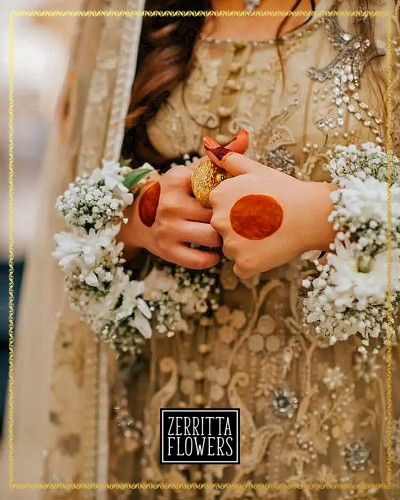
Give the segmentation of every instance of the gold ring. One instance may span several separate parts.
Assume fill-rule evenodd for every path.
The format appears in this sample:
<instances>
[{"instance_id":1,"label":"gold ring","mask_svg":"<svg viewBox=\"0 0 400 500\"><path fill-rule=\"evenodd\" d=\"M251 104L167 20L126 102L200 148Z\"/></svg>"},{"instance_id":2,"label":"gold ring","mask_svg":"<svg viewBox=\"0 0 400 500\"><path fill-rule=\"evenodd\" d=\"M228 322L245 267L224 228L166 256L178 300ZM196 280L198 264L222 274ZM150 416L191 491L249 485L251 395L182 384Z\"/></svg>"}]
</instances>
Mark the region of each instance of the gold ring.
<instances>
[{"instance_id":1,"label":"gold ring","mask_svg":"<svg viewBox=\"0 0 400 500\"><path fill-rule=\"evenodd\" d=\"M209 200L209 196L212 190L216 188L220 183L233 176L226 171L218 166L209 159L198 164L192 174L191 179L192 191L197 200L205 207L212 208Z\"/></svg>"}]
</instances>

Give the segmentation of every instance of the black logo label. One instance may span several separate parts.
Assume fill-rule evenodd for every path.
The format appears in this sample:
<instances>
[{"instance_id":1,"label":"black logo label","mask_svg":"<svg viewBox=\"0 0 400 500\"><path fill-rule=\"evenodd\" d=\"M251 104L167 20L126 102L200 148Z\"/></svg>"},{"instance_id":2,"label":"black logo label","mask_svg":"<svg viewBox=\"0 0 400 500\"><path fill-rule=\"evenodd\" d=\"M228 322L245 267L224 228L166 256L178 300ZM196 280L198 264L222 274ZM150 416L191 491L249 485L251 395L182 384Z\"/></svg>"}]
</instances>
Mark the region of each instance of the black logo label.
<instances>
[{"instance_id":1,"label":"black logo label","mask_svg":"<svg viewBox=\"0 0 400 500\"><path fill-rule=\"evenodd\" d=\"M240 415L240 409L221 409L160 409L160 423L161 427L160 438L160 445L161 463L181 464L186 463L219 463L223 464L234 463L240 463L239 419Z\"/></svg>"}]
</instances>

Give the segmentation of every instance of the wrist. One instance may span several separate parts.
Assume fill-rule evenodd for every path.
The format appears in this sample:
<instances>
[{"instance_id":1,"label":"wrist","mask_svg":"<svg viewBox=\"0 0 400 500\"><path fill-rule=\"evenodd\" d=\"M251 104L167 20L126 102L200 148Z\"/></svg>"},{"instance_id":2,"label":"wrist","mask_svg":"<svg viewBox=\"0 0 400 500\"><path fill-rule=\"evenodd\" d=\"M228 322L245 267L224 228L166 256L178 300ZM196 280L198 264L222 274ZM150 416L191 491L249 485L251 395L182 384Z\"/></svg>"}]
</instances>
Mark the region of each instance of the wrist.
<instances>
[{"instance_id":1,"label":"wrist","mask_svg":"<svg viewBox=\"0 0 400 500\"><path fill-rule=\"evenodd\" d=\"M128 219L128 222L121 224L121 228L116 239L124 244L123 255L127 262L133 260L140 252L144 247L140 237L141 232L138 228L136 223L137 215L136 204L137 206L137 197L133 204L127 207L124 211L124 218Z\"/></svg>"},{"instance_id":2,"label":"wrist","mask_svg":"<svg viewBox=\"0 0 400 500\"><path fill-rule=\"evenodd\" d=\"M335 234L332 223L328 222L328 218L333 209L333 203L330 196L332 192L339 188L338 186L325 182L311 182L307 185L309 189L308 194L308 235L306 243L306 250L315 250L328 251L330 243L334 242Z\"/></svg>"},{"instance_id":3,"label":"wrist","mask_svg":"<svg viewBox=\"0 0 400 500\"><path fill-rule=\"evenodd\" d=\"M148 249L148 239L149 235L148 228L144 225L140 219L138 208L140 198L147 188L160 178L160 174L155 170L133 188L136 192L134 202L124 210L124 216L129 222L122 224L121 230L117 236L118 241L124 242L123 256L129 262L136 257L143 249Z\"/></svg>"}]
</instances>

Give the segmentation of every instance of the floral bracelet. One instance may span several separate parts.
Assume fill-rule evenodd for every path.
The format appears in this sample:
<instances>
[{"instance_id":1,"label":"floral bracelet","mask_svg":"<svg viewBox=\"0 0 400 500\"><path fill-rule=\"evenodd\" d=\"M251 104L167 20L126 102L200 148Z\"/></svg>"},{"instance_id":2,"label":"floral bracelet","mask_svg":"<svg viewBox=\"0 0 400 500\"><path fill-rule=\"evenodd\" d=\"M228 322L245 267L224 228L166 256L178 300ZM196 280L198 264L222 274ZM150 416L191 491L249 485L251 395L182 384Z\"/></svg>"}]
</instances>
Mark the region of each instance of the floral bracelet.
<instances>
[{"instance_id":1,"label":"floral bracelet","mask_svg":"<svg viewBox=\"0 0 400 500\"><path fill-rule=\"evenodd\" d=\"M148 163L133 171L125 164L103 161L103 165L91 174L78 177L57 200L56 208L64 217L69 230L54 235L57 246L53 254L65 274L65 280L71 306L101 339L109 344L120 353L139 353L146 339L152 336L153 326L158 333L170 336L189 328L186 318L195 315L209 314L217 308L219 289L215 268L201 274L185 269L159 262L143 281L134 280L123 256L123 244L115 239L122 224L127 222L122 211L134 202L134 194L150 179L149 174L154 170Z\"/></svg>"},{"instance_id":2,"label":"floral bracelet","mask_svg":"<svg viewBox=\"0 0 400 500\"><path fill-rule=\"evenodd\" d=\"M394 323L392 311L400 298L400 206L399 159L384 152L381 147L371 143L363 143L360 148L354 145L337 147L328 166L333 182L340 187L330 195L335 207L328 219L336 232L335 241L331 245L324 264L314 261L320 276L303 280L303 286L309 291L302 304L308 323L317 323L316 332L329 338L331 344L357 334L361 337L359 351L366 351L367 346L375 351L388 342L388 332Z\"/></svg>"}]
</instances>

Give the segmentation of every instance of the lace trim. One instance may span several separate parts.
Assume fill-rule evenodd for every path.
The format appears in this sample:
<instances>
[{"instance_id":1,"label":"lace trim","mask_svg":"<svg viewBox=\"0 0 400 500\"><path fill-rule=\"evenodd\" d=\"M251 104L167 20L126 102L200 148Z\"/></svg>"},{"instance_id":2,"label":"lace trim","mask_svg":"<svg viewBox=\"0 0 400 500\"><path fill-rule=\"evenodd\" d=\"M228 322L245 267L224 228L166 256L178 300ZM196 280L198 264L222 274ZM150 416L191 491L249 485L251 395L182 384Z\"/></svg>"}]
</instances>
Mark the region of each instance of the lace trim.
<instances>
[{"instance_id":1,"label":"lace trim","mask_svg":"<svg viewBox=\"0 0 400 500\"><path fill-rule=\"evenodd\" d=\"M129 16L124 19L123 35L121 45L121 56L119 60L115 86L115 90L112 104L111 113L105 148L105 158L116 161L120 158L121 149L125 130L125 118L127 114L130 102L131 90L136 68L138 49L143 16ZM129 11L139 11L144 10L145 0L128 0L127 7Z\"/></svg>"}]
</instances>

